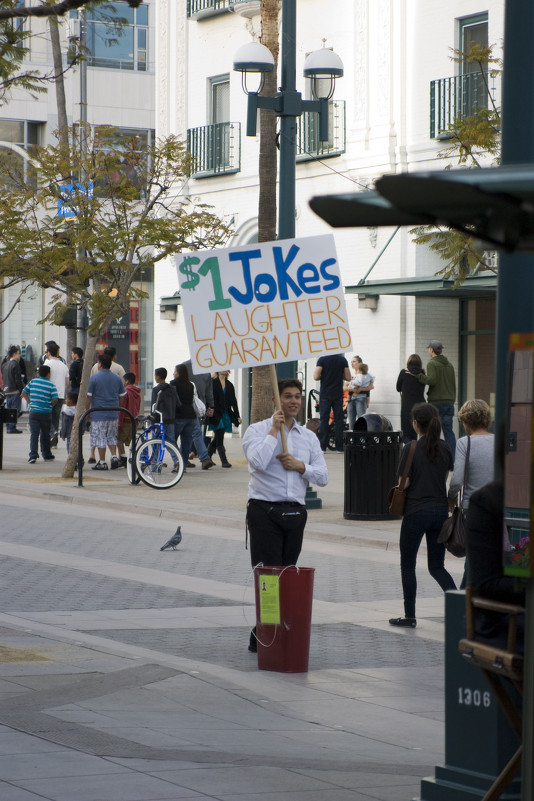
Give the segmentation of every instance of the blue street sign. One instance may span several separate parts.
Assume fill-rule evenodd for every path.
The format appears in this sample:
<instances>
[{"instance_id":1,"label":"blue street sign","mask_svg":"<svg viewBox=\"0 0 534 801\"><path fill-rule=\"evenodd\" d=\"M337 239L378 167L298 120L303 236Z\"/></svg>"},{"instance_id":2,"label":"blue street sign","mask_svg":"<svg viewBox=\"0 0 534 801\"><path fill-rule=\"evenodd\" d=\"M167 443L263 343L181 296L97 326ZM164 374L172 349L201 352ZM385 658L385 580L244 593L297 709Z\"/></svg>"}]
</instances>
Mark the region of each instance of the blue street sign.
<instances>
[{"instance_id":1,"label":"blue street sign","mask_svg":"<svg viewBox=\"0 0 534 801\"><path fill-rule=\"evenodd\" d=\"M61 194L57 202L57 216L64 218L75 218L79 212L79 207L72 203L80 193L85 195L89 198L93 197L94 184L91 180L84 184L76 183L67 184L60 186Z\"/></svg>"}]
</instances>

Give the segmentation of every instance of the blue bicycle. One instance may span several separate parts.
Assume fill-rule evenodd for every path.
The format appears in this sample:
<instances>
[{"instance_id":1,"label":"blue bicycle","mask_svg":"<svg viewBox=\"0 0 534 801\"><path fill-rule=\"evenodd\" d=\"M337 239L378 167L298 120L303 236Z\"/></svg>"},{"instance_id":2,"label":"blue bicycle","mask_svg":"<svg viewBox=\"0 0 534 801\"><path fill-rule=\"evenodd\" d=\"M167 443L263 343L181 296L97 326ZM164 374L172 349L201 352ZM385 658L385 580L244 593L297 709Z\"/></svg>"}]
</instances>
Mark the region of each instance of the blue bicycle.
<instances>
[{"instance_id":1,"label":"blue bicycle","mask_svg":"<svg viewBox=\"0 0 534 801\"><path fill-rule=\"evenodd\" d=\"M161 413L153 407L152 414L138 419L144 421L145 427L137 436L135 450L135 472L132 468L133 449L131 449L128 458L127 467L128 477L131 483L136 484L142 481L149 486L156 489L167 489L177 484L182 477L184 470L184 464L181 454L176 445L165 438L164 427ZM159 422L154 422L155 416L159 416Z\"/></svg>"}]
</instances>

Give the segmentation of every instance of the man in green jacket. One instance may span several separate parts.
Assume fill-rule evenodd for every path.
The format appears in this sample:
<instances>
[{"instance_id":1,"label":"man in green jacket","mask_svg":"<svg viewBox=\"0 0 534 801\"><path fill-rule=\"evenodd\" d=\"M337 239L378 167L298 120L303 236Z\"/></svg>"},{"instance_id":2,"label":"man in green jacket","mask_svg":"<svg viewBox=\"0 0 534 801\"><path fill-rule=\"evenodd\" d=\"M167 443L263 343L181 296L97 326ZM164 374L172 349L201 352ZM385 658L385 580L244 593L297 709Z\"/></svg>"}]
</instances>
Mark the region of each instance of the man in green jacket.
<instances>
[{"instance_id":1,"label":"man in green jacket","mask_svg":"<svg viewBox=\"0 0 534 801\"><path fill-rule=\"evenodd\" d=\"M447 358L442 355L443 346L440 341L432 340L427 347L431 358L426 367L426 373L416 376L420 383L428 385L427 400L438 408L445 440L451 449L452 456L454 462L456 444L456 440L453 430L454 404L456 397L456 385L454 368Z\"/></svg>"}]
</instances>

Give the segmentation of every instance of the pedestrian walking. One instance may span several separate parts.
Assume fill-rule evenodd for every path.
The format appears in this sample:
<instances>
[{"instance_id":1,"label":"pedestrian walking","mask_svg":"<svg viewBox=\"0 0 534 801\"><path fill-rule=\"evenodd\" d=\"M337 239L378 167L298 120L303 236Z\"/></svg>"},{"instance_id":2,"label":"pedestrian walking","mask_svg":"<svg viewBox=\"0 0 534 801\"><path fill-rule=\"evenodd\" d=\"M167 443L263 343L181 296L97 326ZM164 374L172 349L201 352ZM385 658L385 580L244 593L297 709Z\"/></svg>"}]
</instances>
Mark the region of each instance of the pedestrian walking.
<instances>
[{"instance_id":1,"label":"pedestrian walking","mask_svg":"<svg viewBox=\"0 0 534 801\"><path fill-rule=\"evenodd\" d=\"M214 412L213 381L210 373L194 374L191 359L183 362L187 369L191 382L195 385L199 399L203 402L206 408L205 419L208 423ZM196 415L194 423L192 435L193 445L194 450L200 461L203 471L215 466L215 462L210 458L202 430L201 419ZM195 466L193 462L188 461L187 466L191 468Z\"/></svg>"},{"instance_id":2,"label":"pedestrian walking","mask_svg":"<svg viewBox=\"0 0 534 801\"><path fill-rule=\"evenodd\" d=\"M334 416L335 438L336 451L343 453L343 434L344 426L343 403L343 382L351 380L350 370L346 358L341 354L320 356L317 362L313 375L314 381L320 381L320 391L319 404L320 422L318 435L322 451L325 452L328 446L330 426L330 411L332 410Z\"/></svg>"},{"instance_id":3,"label":"pedestrian walking","mask_svg":"<svg viewBox=\"0 0 534 801\"><path fill-rule=\"evenodd\" d=\"M175 426L175 441L181 452L185 473L188 466L189 456L191 449L193 432L196 419L196 413L193 406L194 386L190 380L189 373L185 364L180 364L175 366L174 371L174 379L169 382L171 386L174 386L178 396L178 403L176 411ZM180 445L178 446L178 438L180 438Z\"/></svg>"},{"instance_id":4,"label":"pedestrian walking","mask_svg":"<svg viewBox=\"0 0 534 801\"><path fill-rule=\"evenodd\" d=\"M13 345L8 348L7 357L3 362L1 368L2 379L6 398L6 409L16 409L18 419L21 412L21 395L24 385L20 366L21 352L18 346ZM22 430L17 428L16 422L6 424L6 434L17 434L22 433Z\"/></svg>"},{"instance_id":5,"label":"pedestrian walking","mask_svg":"<svg viewBox=\"0 0 534 801\"><path fill-rule=\"evenodd\" d=\"M425 402L415 405L412 411L412 424L417 434L412 463L408 475L409 481L406 493L406 507L400 530L400 554L401 576L404 601L404 617L390 618L389 623L394 626L416 628L416 560L422 537L426 536L428 571L444 591L457 588L454 581L444 566L445 554L445 545L437 542L443 523L448 515L446 481L453 464L449 446L441 438L441 425L436 406ZM401 477L413 443L404 446L397 474Z\"/></svg>"},{"instance_id":6,"label":"pedestrian walking","mask_svg":"<svg viewBox=\"0 0 534 801\"><path fill-rule=\"evenodd\" d=\"M54 406L52 410L51 433L51 446L56 447L58 443L61 410L69 384L69 369L66 364L59 356L59 345L52 343L47 346L46 357L44 364L50 366L50 373L51 381L55 384L60 402Z\"/></svg>"},{"instance_id":7,"label":"pedestrian walking","mask_svg":"<svg viewBox=\"0 0 534 801\"><path fill-rule=\"evenodd\" d=\"M442 355L443 345L439 340L431 340L428 346L428 350L431 358L426 367L426 373L418 374L417 378L421 384L428 385L427 401L437 407L441 422L444 437L451 450L453 463L455 456L456 439L453 430L454 406L456 395L456 384L454 368L447 358Z\"/></svg>"},{"instance_id":8,"label":"pedestrian walking","mask_svg":"<svg viewBox=\"0 0 534 801\"><path fill-rule=\"evenodd\" d=\"M403 435L403 441L405 444L417 439L417 435L412 425L412 409L415 404L424 402L424 387L419 381L418 376L423 373L423 369L421 357L417 354L411 354L407 361L406 369L402 369L399 374L396 385L396 389L401 395L401 427Z\"/></svg>"},{"instance_id":9,"label":"pedestrian walking","mask_svg":"<svg viewBox=\"0 0 534 801\"><path fill-rule=\"evenodd\" d=\"M60 404L56 387L50 378L51 374L50 366L45 364L38 367L38 376L30 381L24 389L22 395L29 404L29 414L30 446L28 462L34 465L38 458L39 443L44 461L54 460L55 456L51 453L50 442L50 436L52 413L53 406Z\"/></svg>"},{"instance_id":10,"label":"pedestrian walking","mask_svg":"<svg viewBox=\"0 0 534 801\"><path fill-rule=\"evenodd\" d=\"M111 455L110 469L116 469L120 466L117 456L118 426L119 411L112 409L121 405L122 398L126 395L126 390L121 377L111 371L111 356L102 353L99 357L99 371L90 378L86 404L86 409L97 407L107 407L100 411L91 412L90 443L92 449L98 449L99 461L93 466L91 470L104 471L108 470L108 466L105 460L106 447L110 449Z\"/></svg>"},{"instance_id":11,"label":"pedestrian walking","mask_svg":"<svg viewBox=\"0 0 534 801\"><path fill-rule=\"evenodd\" d=\"M210 458L217 452L221 460L221 467L226 468L233 467L228 461L224 444L224 434L232 432L232 424L237 426L241 423L241 419L237 402L234 385L228 378L230 371L224 370L216 373L213 380L214 409L209 430L214 432L214 437L208 448Z\"/></svg>"}]
</instances>

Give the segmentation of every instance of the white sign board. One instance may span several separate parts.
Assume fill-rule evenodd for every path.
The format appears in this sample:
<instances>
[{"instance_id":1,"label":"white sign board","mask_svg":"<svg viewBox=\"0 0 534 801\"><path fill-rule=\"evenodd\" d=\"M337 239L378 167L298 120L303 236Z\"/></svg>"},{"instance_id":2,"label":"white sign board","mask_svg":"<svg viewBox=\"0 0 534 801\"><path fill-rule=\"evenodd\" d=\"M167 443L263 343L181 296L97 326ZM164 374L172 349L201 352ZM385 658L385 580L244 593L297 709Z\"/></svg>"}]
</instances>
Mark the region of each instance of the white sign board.
<instances>
[{"instance_id":1,"label":"white sign board","mask_svg":"<svg viewBox=\"0 0 534 801\"><path fill-rule=\"evenodd\" d=\"M246 245L240 247L177 255L176 260L183 309L192 363L195 371L203 372L259 366L344 352L352 346L334 238L331 234L304 238Z\"/></svg>"}]
</instances>

